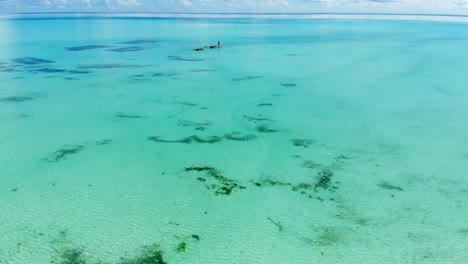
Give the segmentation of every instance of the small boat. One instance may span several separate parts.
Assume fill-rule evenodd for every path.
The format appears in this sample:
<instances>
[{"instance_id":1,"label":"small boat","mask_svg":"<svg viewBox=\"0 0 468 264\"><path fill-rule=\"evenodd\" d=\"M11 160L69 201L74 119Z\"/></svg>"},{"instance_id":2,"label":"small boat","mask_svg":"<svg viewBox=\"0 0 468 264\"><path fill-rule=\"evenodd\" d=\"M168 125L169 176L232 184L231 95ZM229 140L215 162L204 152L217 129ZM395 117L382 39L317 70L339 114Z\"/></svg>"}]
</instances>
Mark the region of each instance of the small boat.
<instances>
[{"instance_id":1,"label":"small boat","mask_svg":"<svg viewBox=\"0 0 468 264\"><path fill-rule=\"evenodd\" d=\"M195 51L202 51L206 48L212 49L216 48L220 48L222 47L219 41L218 40L218 44L217 45L213 45L207 46L196 48L192 49Z\"/></svg>"}]
</instances>

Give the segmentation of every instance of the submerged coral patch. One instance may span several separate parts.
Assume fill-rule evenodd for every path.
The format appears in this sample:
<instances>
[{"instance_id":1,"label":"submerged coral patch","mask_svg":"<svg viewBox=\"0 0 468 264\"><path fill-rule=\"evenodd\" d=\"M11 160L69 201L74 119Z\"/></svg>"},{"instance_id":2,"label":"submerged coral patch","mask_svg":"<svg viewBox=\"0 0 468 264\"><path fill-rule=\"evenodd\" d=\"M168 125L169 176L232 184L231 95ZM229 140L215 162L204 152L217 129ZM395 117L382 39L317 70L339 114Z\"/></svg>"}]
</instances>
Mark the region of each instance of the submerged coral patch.
<instances>
[{"instance_id":1,"label":"submerged coral patch","mask_svg":"<svg viewBox=\"0 0 468 264\"><path fill-rule=\"evenodd\" d=\"M24 57L20 58L17 58L12 60L13 62L26 65L34 65L51 63L55 63L55 61L54 61L43 59L32 57Z\"/></svg>"},{"instance_id":2,"label":"submerged coral patch","mask_svg":"<svg viewBox=\"0 0 468 264\"><path fill-rule=\"evenodd\" d=\"M140 255L135 257L136 258L124 258L117 264L167 264L163 257L163 253L159 245L155 244L150 246L144 247Z\"/></svg>"},{"instance_id":3,"label":"submerged coral patch","mask_svg":"<svg viewBox=\"0 0 468 264\"><path fill-rule=\"evenodd\" d=\"M261 103L256 105L259 107L270 106L274 105L271 103Z\"/></svg>"},{"instance_id":4,"label":"submerged coral patch","mask_svg":"<svg viewBox=\"0 0 468 264\"><path fill-rule=\"evenodd\" d=\"M310 241L314 244L318 246L329 246L342 242L344 238L344 236L337 228L331 227L320 227L315 230L318 235L316 239Z\"/></svg>"},{"instance_id":5,"label":"submerged coral patch","mask_svg":"<svg viewBox=\"0 0 468 264\"><path fill-rule=\"evenodd\" d=\"M100 140L95 142L96 145L107 145L112 143L113 141L110 139L103 139L105 140Z\"/></svg>"},{"instance_id":6,"label":"submerged coral patch","mask_svg":"<svg viewBox=\"0 0 468 264\"><path fill-rule=\"evenodd\" d=\"M178 56L167 56L168 59L173 60L180 61L195 62L204 61L204 59L190 58Z\"/></svg>"},{"instance_id":7,"label":"submerged coral patch","mask_svg":"<svg viewBox=\"0 0 468 264\"><path fill-rule=\"evenodd\" d=\"M233 132L231 133L225 134L224 136L227 140L236 141L251 141L257 138L257 136L252 134L243 134L239 132Z\"/></svg>"},{"instance_id":8,"label":"submerged coral patch","mask_svg":"<svg viewBox=\"0 0 468 264\"><path fill-rule=\"evenodd\" d=\"M120 113L119 113L114 116L118 118L129 119L134 119L145 118L146 116L130 114Z\"/></svg>"},{"instance_id":9,"label":"submerged coral patch","mask_svg":"<svg viewBox=\"0 0 468 264\"><path fill-rule=\"evenodd\" d=\"M189 102L179 101L174 102L176 103L187 106L194 107L198 105L195 103Z\"/></svg>"},{"instance_id":10,"label":"submerged coral patch","mask_svg":"<svg viewBox=\"0 0 468 264\"><path fill-rule=\"evenodd\" d=\"M78 46L64 48L67 50L70 51L79 51L95 49L111 48L113 46L103 45L87 45L85 46Z\"/></svg>"},{"instance_id":11,"label":"submerged coral patch","mask_svg":"<svg viewBox=\"0 0 468 264\"><path fill-rule=\"evenodd\" d=\"M117 52L130 52L139 51L147 49L148 48L142 47L138 47L132 46L134 47L127 47L111 49L110 49L106 51Z\"/></svg>"},{"instance_id":12,"label":"submerged coral patch","mask_svg":"<svg viewBox=\"0 0 468 264\"><path fill-rule=\"evenodd\" d=\"M41 69L35 69L28 71L35 74L38 73L62 73L67 71L63 69L44 68L39 68Z\"/></svg>"},{"instance_id":13,"label":"submerged coral patch","mask_svg":"<svg viewBox=\"0 0 468 264\"><path fill-rule=\"evenodd\" d=\"M60 260L61 260L60 264L86 264L87 262L81 249L67 249L62 252L60 256Z\"/></svg>"},{"instance_id":14,"label":"submerged coral patch","mask_svg":"<svg viewBox=\"0 0 468 264\"><path fill-rule=\"evenodd\" d=\"M316 184L314 186L314 190L316 190L319 188L326 189L326 190L331 188L332 187L332 183L331 178L333 177L334 173L328 168L323 168L319 171L318 176L318 180Z\"/></svg>"},{"instance_id":15,"label":"submerged coral patch","mask_svg":"<svg viewBox=\"0 0 468 264\"><path fill-rule=\"evenodd\" d=\"M281 83L281 86L286 87L294 87L297 85L294 83Z\"/></svg>"},{"instance_id":16,"label":"submerged coral patch","mask_svg":"<svg viewBox=\"0 0 468 264\"><path fill-rule=\"evenodd\" d=\"M91 71L81 70L70 70L66 72L69 74L88 74L92 73Z\"/></svg>"},{"instance_id":17,"label":"submerged coral patch","mask_svg":"<svg viewBox=\"0 0 468 264\"><path fill-rule=\"evenodd\" d=\"M211 69L198 69L194 70L190 70L189 72L197 73L198 72L214 72L217 70Z\"/></svg>"},{"instance_id":18,"label":"submerged coral patch","mask_svg":"<svg viewBox=\"0 0 468 264\"><path fill-rule=\"evenodd\" d=\"M200 238L198 235L192 234L193 235L183 237L179 243L177 245L175 251L179 253L183 253L187 251L187 248L190 242L197 242L201 239Z\"/></svg>"},{"instance_id":19,"label":"submerged coral patch","mask_svg":"<svg viewBox=\"0 0 468 264\"><path fill-rule=\"evenodd\" d=\"M185 143L183 144L200 143L211 144L219 142L223 139L222 138L217 136L211 136L204 138L201 137L196 135L191 136L180 139L172 140L166 140L156 136L149 137L148 140L150 141L162 143Z\"/></svg>"},{"instance_id":20,"label":"submerged coral patch","mask_svg":"<svg viewBox=\"0 0 468 264\"><path fill-rule=\"evenodd\" d=\"M262 124L258 125L255 129L259 132L264 133L272 133L279 132L279 130L278 129L274 129L272 128L268 125L264 124Z\"/></svg>"},{"instance_id":21,"label":"submerged coral patch","mask_svg":"<svg viewBox=\"0 0 468 264\"><path fill-rule=\"evenodd\" d=\"M7 102L11 102L15 103L27 101L36 99L38 97L28 96L9 96L11 97L6 97L0 98L0 101Z\"/></svg>"},{"instance_id":22,"label":"submerged coral patch","mask_svg":"<svg viewBox=\"0 0 468 264\"><path fill-rule=\"evenodd\" d=\"M105 69L124 68L132 68L145 67L141 65L134 65L119 63L110 63L108 64L83 64L76 66L80 69Z\"/></svg>"},{"instance_id":23,"label":"submerged coral patch","mask_svg":"<svg viewBox=\"0 0 468 264\"><path fill-rule=\"evenodd\" d=\"M215 136L201 137L197 135L193 135L191 136L173 140L162 139L161 137L157 136L153 136L148 138L149 142L150 141L161 143L178 143L189 144L194 143L211 144L220 142L224 139L235 141L250 141L256 139L256 135L249 134L245 135L238 132L234 132L223 135L225 136Z\"/></svg>"},{"instance_id":24,"label":"submerged coral patch","mask_svg":"<svg viewBox=\"0 0 468 264\"><path fill-rule=\"evenodd\" d=\"M377 185L378 186L384 189L388 190L392 190L403 191L403 188L399 187L400 186L393 185L389 183L385 182L382 182Z\"/></svg>"},{"instance_id":25,"label":"submerged coral patch","mask_svg":"<svg viewBox=\"0 0 468 264\"><path fill-rule=\"evenodd\" d=\"M19 70L14 69L16 68L10 67L2 67L4 68L0 68L0 71L3 72L19 72Z\"/></svg>"},{"instance_id":26,"label":"submerged coral patch","mask_svg":"<svg viewBox=\"0 0 468 264\"><path fill-rule=\"evenodd\" d=\"M291 140L290 140L293 145L297 147L302 147L307 148L312 144L316 142L314 140L306 139L293 139Z\"/></svg>"},{"instance_id":27,"label":"submerged coral patch","mask_svg":"<svg viewBox=\"0 0 468 264\"><path fill-rule=\"evenodd\" d=\"M84 146L82 145L68 145L70 146L65 146L62 148L56 151L48 158L46 160L50 162L57 162L66 159L68 156L79 153L80 152L84 149Z\"/></svg>"},{"instance_id":28,"label":"submerged coral patch","mask_svg":"<svg viewBox=\"0 0 468 264\"><path fill-rule=\"evenodd\" d=\"M211 126L212 124L213 123L208 121L202 122L195 122L187 120L179 120L178 125L178 126L191 127L195 127L196 130L206 130L208 126Z\"/></svg>"},{"instance_id":29,"label":"submerged coral patch","mask_svg":"<svg viewBox=\"0 0 468 264\"><path fill-rule=\"evenodd\" d=\"M206 188L210 190L214 190L215 195L229 195L235 191L239 190L246 189L246 187L242 185L237 181L226 177L222 174L222 172L210 166L191 166L193 167L188 167L183 170L186 172L204 172L208 178L203 181L199 181L204 183Z\"/></svg>"},{"instance_id":30,"label":"submerged coral patch","mask_svg":"<svg viewBox=\"0 0 468 264\"><path fill-rule=\"evenodd\" d=\"M246 81L250 80L259 79L263 77L261 76L248 76L244 77L236 78L231 79L231 81L236 81L234 82L242 81Z\"/></svg>"},{"instance_id":31,"label":"submerged coral patch","mask_svg":"<svg viewBox=\"0 0 468 264\"><path fill-rule=\"evenodd\" d=\"M254 116L244 115L243 118L250 122L254 122L254 123L266 121L272 121L274 120L264 117L263 116L263 115Z\"/></svg>"},{"instance_id":32,"label":"submerged coral patch","mask_svg":"<svg viewBox=\"0 0 468 264\"><path fill-rule=\"evenodd\" d=\"M151 76L156 77L170 77L178 75L177 73L166 73L159 72L151 74Z\"/></svg>"},{"instance_id":33,"label":"submerged coral patch","mask_svg":"<svg viewBox=\"0 0 468 264\"><path fill-rule=\"evenodd\" d=\"M139 44L149 44L156 43L160 42L157 40L145 39L143 40L135 40L123 42L117 43L120 44L136 45Z\"/></svg>"}]
</instances>

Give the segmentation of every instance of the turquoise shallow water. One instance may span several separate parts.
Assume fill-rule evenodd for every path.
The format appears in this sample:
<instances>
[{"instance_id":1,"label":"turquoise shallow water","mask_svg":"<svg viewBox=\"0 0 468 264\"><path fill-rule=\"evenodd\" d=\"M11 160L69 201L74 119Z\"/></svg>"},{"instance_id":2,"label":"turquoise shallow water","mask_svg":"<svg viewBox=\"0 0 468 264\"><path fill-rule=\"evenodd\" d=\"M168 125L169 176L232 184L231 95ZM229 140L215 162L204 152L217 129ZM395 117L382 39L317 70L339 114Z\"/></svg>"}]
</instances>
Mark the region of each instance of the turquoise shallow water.
<instances>
[{"instance_id":1,"label":"turquoise shallow water","mask_svg":"<svg viewBox=\"0 0 468 264\"><path fill-rule=\"evenodd\" d=\"M466 24L426 22L338 20L193 19L96 19L0 20L0 230L0 263L358 263L466 263L468 256L468 124L467 54L468 28ZM224 48L194 52L192 48L215 43L220 39Z\"/></svg>"}]
</instances>

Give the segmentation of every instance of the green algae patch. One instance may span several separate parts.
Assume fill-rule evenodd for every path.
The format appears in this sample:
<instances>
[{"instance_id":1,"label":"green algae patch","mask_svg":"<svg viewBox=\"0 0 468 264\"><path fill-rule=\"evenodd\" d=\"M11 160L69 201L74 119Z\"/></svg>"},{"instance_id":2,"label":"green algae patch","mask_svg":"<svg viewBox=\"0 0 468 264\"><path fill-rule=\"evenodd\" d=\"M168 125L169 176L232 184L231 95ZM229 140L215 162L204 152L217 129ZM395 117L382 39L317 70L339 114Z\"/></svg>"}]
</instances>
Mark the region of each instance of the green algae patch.
<instances>
[{"instance_id":1,"label":"green algae patch","mask_svg":"<svg viewBox=\"0 0 468 264\"><path fill-rule=\"evenodd\" d=\"M65 159L69 157L68 156L76 154L80 152L84 149L84 146L82 145L67 145L69 146L64 146L64 147L56 151L48 158L46 158L47 161L52 162L57 162Z\"/></svg>"},{"instance_id":2,"label":"green algae patch","mask_svg":"<svg viewBox=\"0 0 468 264\"><path fill-rule=\"evenodd\" d=\"M283 231L284 228L283 227L282 223L280 221L276 221L269 217L266 219L270 221L268 222L270 222L278 228L278 231Z\"/></svg>"},{"instance_id":3,"label":"green algae patch","mask_svg":"<svg viewBox=\"0 0 468 264\"><path fill-rule=\"evenodd\" d=\"M261 133L275 133L280 131L277 129L272 128L268 125L264 124L259 124L261 125L256 126L255 130Z\"/></svg>"},{"instance_id":4,"label":"green algae patch","mask_svg":"<svg viewBox=\"0 0 468 264\"><path fill-rule=\"evenodd\" d=\"M147 117L142 115L128 114L123 113L119 113L115 115L115 117L123 119L136 119L145 118Z\"/></svg>"},{"instance_id":5,"label":"green algae patch","mask_svg":"<svg viewBox=\"0 0 468 264\"><path fill-rule=\"evenodd\" d=\"M229 195L238 190L247 189L241 183L235 180L228 178L222 174L222 172L210 166L191 166L193 167L188 167L183 170L186 172L194 172L198 173L203 172L206 176L206 178L200 177L195 178L200 182L204 183L206 188L213 191L215 195Z\"/></svg>"},{"instance_id":6,"label":"green algae patch","mask_svg":"<svg viewBox=\"0 0 468 264\"><path fill-rule=\"evenodd\" d=\"M197 130L206 130L208 127L213 125L213 123L208 121L202 122L196 122L188 120L179 120L178 125L178 126L189 127L193 127Z\"/></svg>"},{"instance_id":7,"label":"green algae patch","mask_svg":"<svg viewBox=\"0 0 468 264\"><path fill-rule=\"evenodd\" d=\"M224 136L225 139L233 141L251 141L256 139L257 137L256 135L250 134L244 134L246 135L239 133L241 132L234 132L226 134Z\"/></svg>"},{"instance_id":8,"label":"green algae patch","mask_svg":"<svg viewBox=\"0 0 468 264\"><path fill-rule=\"evenodd\" d=\"M332 187L332 183L331 178L332 178L334 174L330 169L327 168L321 169L318 174L318 181L314 186L314 190L316 190L319 188L321 188L327 190L331 188Z\"/></svg>"},{"instance_id":9,"label":"green algae patch","mask_svg":"<svg viewBox=\"0 0 468 264\"><path fill-rule=\"evenodd\" d=\"M113 141L110 139L103 139L105 140L100 140L95 142L96 145L108 145L112 143Z\"/></svg>"},{"instance_id":10,"label":"green algae patch","mask_svg":"<svg viewBox=\"0 0 468 264\"><path fill-rule=\"evenodd\" d=\"M186 236L182 238L178 238L181 239L174 250L178 253L184 253L188 250L189 242L190 244L194 242L196 242L195 243L200 241L200 237L198 235L194 234L188 236Z\"/></svg>"},{"instance_id":11,"label":"green algae patch","mask_svg":"<svg viewBox=\"0 0 468 264\"><path fill-rule=\"evenodd\" d=\"M163 138L157 136L153 136L148 138L148 141L151 141L161 143L176 143L189 144L196 143L207 144L211 144L219 142L223 139L222 138L218 136L212 136L206 137L204 138L196 135L192 135L194 136L191 136L179 139L172 140L162 139Z\"/></svg>"},{"instance_id":12,"label":"green algae patch","mask_svg":"<svg viewBox=\"0 0 468 264\"><path fill-rule=\"evenodd\" d=\"M302 147L307 148L311 145L315 143L315 141L314 140L306 139L291 139L290 141L294 146L298 147Z\"/></svg>"},{"instance_id":13,"label":"green algae patch","mask_svg":"<svg viewBox=\"0 0 468 264\"><path fill-rule=\"evenodd\" d=\"M250 122L254 122L254 123L266 121L274 121L271 119L267 118L262 115L254 116L244 115L243 118Z\"/></svg>"},{"instance_id":14,"label":"green algae patch","mask_svg":"<svg viewBox=\"0 0 468 264\"><path fill-rule=\"evenodd\" d=\"M119 263L120 264L166 264L168 263L164 261L163 257L163 253L158 244L156 244L149 246L145 246L139 256L133 257L135 258L127 259L123 258Z\"/></svg>"},{"instance_id":15,"label":"green algae patch","mask_svg":"<svg viewBox=\"0 0 468 264\"><path fill-rule=\"evenodd\" d=\"M38 97L28 96L9 96L11 97L6 97L0 98L0 102L7 102L18 103L33 100L37 98Z\"/></svg>"},{"instance_id":16,"label":"green algae patch","mask_svg":"<svg viewBox=\"0 0 468 264\"><path fill-rule=\"evenodd\" d=\"M251 141L257 138L254 134L242 134L238 132L232 132L222 136L212 135L214 136L201 137L197 135L194 135L178 139L165 139L158 136L152 136L147 138L148 142L149 141L160 143L169 143L190 144L194 143L203 144L211 144L218 143L224 140L224 139L232 141ZM197 130L204 130L203 126L202 128L198 127Z\"/></svg>"},{"instance_id":17,"label":"green algae patch","mask_svg":"<svg viewBox=\"0 0 468 264\"><path fill-rule=\"evenodd\" d=\"M68 249L61 253L60 260L61 258L61 262L58 263L62 264L86 264L87 262L84 257L83 252L81 249Z\"/></svg>"},{"instance_id":18,"label":"green algae patch","mask_svg":"<svg viewBox=\"0 0 468 264\"><path fill-rule=\"evenodd\" d=\"M183 241L181 242L180 242L176 248L176 251L180 253L185 252L187 249L187 242Z\"/></svg>"},{"instance_id":19,"label":"green algae patch","mask_svg":"<svg viewBox=\"0 0 468 264\"><path fill-rule=\"evenodd\" d=\"M318 236L314 241L313 239L312 243L318 246L331 246L340 243L342 243L345 237L346 236L337 229L338 228L330 227L323 227L321 228L317 228L316 231L318 232Z\"/></svg>"},{"instance_id":20,"label":"green algae patch","mask_svg":"<svg viewBox=\"0 0 468 264\"><path fill-rule=\"evenodd\" d=\"M403 188L399 187L400 186L393 185L389 183L385 182L382 182L377 185L377 186L386 190L392 190L403 191Z\"/></svg>"}]
</instances>

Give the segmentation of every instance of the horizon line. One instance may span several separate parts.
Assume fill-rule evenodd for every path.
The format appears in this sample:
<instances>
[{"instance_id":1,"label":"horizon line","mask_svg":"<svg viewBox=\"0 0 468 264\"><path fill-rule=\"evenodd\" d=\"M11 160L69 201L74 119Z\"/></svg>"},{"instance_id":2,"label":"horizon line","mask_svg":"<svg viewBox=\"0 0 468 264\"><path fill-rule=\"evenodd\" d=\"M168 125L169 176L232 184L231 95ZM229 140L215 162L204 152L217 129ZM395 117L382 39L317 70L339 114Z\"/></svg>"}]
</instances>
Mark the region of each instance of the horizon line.
<instances>
[{"instance_id":1,"label":"horizon line","mask_svg":"<svg viewBox=\"0 0 468 264\"><path fill-rule=\"evenodd\" d=\"M457 14L417 13L389 13L335 12L296 13L224 13L208 13L186 12L22 12L20 13L0 14L0 20L48 20L71 19L166 19L269 19L274 20L295 19L310 20L314 19L319 20L335 20L339 19L358 20L372 20L417 21L447 22L460 23L468 23L468 15Z\"/></svg>"},{"instance_id":2,"label":"horizon line","mask_svg":"<svg viewBox=\"0 0 468 264\"><path fill-rule=\"evenodd\" d=\"M141 12L133 11L125 12L119 11L115 12L103 11L63 11L59 12L49 11L47 12L24 12L4 13L0 15L23 15L46 14L165 14L188 15L379 15L390 16L394 15L405 16L438 16L461 17L468 17L468 14L459 14L437 13L418 13L410 12L406 13L388 12L289 12L285 13L281 12Z\"/></svg>"}]
</instances>

